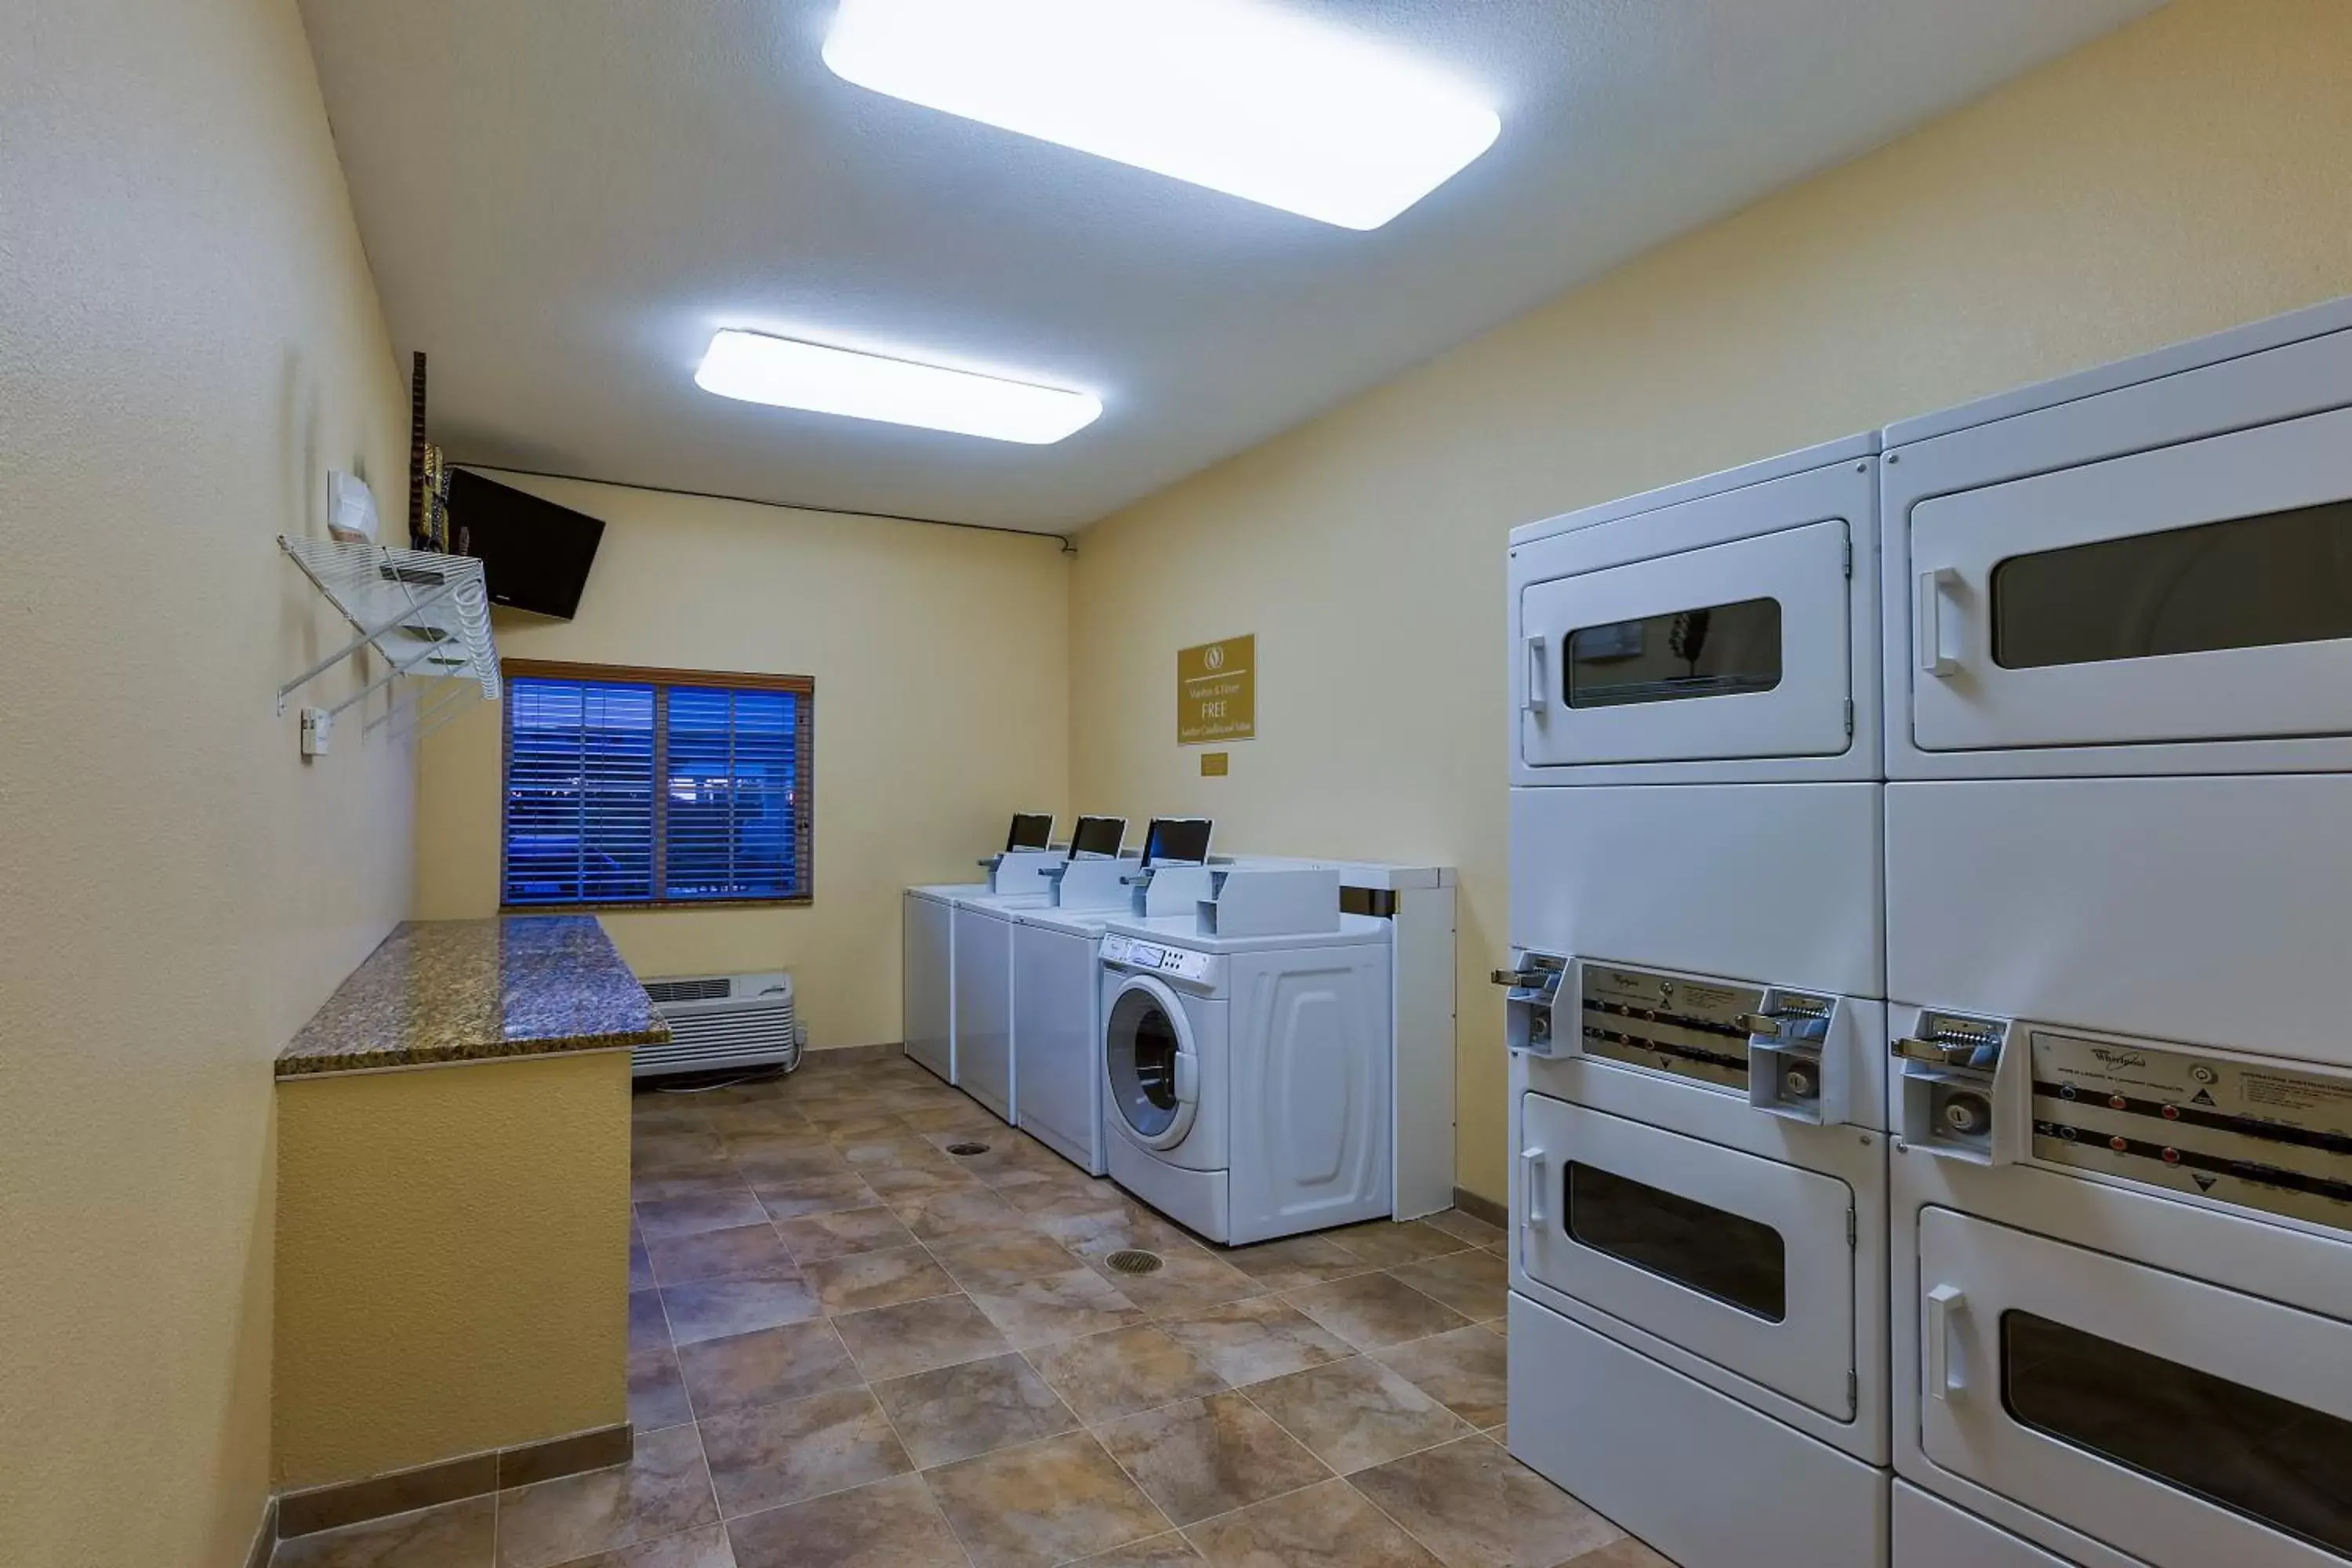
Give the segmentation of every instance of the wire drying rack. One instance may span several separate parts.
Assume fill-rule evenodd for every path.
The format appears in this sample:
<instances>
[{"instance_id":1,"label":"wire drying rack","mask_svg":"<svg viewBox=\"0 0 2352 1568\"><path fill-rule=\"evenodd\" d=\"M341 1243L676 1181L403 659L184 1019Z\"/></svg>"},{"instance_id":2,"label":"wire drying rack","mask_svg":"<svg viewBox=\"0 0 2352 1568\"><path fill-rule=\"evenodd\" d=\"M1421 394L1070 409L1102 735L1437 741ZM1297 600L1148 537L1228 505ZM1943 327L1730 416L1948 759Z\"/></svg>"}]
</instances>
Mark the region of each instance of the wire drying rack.
<instances>
[{"instance_id":1,"label":"wire drying rack","mask_svg":"<svg viewBox=\"0 0 2352 1568\"><path fill-rule=\"evenodd\" d=\"M352 640L278 689L277 707L281 717L292 694L367 647L376 653L385 668L373 680L324 711L336 716L398 679L427 682L419 695L405 702L396 700L362 727L362 734L388 725L395 736L422 738L469 704L477 691L484 701L499 700L501 683L482 563L473 557L314 539L280 537L278 545L355 630Z\"/></svg>"}]
</instances>

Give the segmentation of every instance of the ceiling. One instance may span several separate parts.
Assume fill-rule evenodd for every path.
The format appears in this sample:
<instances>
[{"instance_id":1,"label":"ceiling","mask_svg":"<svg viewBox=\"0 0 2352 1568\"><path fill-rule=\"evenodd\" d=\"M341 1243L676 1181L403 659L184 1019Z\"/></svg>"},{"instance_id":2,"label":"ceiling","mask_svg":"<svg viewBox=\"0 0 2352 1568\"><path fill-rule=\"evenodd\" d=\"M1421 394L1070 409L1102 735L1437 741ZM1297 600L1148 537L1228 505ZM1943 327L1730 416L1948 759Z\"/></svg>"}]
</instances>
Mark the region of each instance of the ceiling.
<instances>
[{"instance_id":1,"label":"ceiling","mask_svg":"<svg viewBox=\"0 0 2352 1568\"><path fill-rule=\"evenodd\" d=\"M2153 0L1285 0L1392 40L1490 88L1505 128L1492 152L1384 228L1348 231L871 93L833 77L818 56L831 0L302 0L335 137L397 350L429 352L432 433L454 459L814 507L1065 532L1295 424L1673 236L1880 142L2144 11ZM731 402L699 391L691 375L714 330L736 326L1096 393L1107 407L1098 423L1052 447L1016 446Z\"/></svg>"}]
</instances>

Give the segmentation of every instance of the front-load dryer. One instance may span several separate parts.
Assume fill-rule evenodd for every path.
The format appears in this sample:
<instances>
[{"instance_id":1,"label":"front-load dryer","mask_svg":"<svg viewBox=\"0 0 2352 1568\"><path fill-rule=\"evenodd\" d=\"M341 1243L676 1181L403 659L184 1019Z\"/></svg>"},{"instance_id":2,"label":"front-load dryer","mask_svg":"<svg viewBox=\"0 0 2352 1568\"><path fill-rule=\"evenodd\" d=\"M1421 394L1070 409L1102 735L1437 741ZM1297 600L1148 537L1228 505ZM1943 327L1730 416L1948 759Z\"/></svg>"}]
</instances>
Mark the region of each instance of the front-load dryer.
<instances>
[{"instance_id":1,"label":"front-load dryer","mask_svg":"<svg viewBox=\"0 0 2352 1568\"><path fill-rule=\"evenodd\" d=\"M1344 914L1327 931L1257 936L1205 936L1189 918L1115 923L1102 940L1102 1065L1109 1173L1125 1190L1206 1238L1233 1246L1385 1216L1393 1212L1390 1105L1392 1030L1389 922Z\"/></svg>"}]
</instances>

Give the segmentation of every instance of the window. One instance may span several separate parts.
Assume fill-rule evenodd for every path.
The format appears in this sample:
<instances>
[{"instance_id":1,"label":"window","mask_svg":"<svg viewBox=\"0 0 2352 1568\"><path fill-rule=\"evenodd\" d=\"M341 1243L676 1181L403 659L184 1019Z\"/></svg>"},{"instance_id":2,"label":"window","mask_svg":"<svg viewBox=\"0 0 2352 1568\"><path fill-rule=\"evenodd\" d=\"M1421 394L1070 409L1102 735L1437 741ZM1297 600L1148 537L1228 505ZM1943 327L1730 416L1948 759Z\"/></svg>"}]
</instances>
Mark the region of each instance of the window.
<instances>
[{"instance_id":1,"label":"window","mask_svg":"<svg viewBox=\"0 0 2352 1568\"><path fill-rule=\"evenodd\" d=\"M1770 1226L1582 1163L1570 1162L1563 1177L1567 1232L1578 1242L1771 1322L1785 1321L1787 1268L1784 1239Z\"/></svg>"},{"instance_id":2,"label":"window","mask_svg":"<svg viewBox=\"0 0 2352 1568\"><path fill-rule=\"evenodd\" d=\"M2337 502L2092 542L2006 559L1991 575L1994 659L2002 668L2027 668L2284 645L2352 637L2352 502Z\"/></svg>"},{"instance_id":3,"label":"window","mask_svg":"<svg viewBox=\"0 0 2352 1568\"><path fill-rule=\"evenodd\" d=\"M509 907L805 900L811 895L813 683L804 678L508 662L504 752L502 901Z\"/></svg>"},{"instance_id":4,"label":"window","mask_svg":"<svg viewBox=\"0 0 2352 1568\"><path fill-rule=\"evenodd\" d=\"M1568 638L1565 655L1567 702L1571 709L1601 708L1773 690L1781 679L1781 614L1778 600L1760 598L1574 629Z\"/></svg>"}]
</instances>

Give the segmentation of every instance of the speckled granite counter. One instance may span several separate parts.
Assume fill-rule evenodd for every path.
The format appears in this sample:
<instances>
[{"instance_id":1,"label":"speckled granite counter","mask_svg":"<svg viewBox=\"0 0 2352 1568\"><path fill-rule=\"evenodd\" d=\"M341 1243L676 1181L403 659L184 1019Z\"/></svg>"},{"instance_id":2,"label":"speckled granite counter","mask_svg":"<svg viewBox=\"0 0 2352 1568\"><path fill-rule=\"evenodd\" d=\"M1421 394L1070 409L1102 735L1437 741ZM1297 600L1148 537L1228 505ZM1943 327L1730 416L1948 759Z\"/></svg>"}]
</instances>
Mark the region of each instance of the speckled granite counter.
<instances>
[{"instance_id":1,"label":"speckled granite counter","mask_svg":"<svg viewBox=\"0 0 2352 1568\"><path fill-rule=\"evenodd\" d=\"M278 1079L623 1047L667 1040L670 1031L595 918L584 916L535 916L402 923L349 977L276 1059Z\"/></svg>"}]
</instances>

